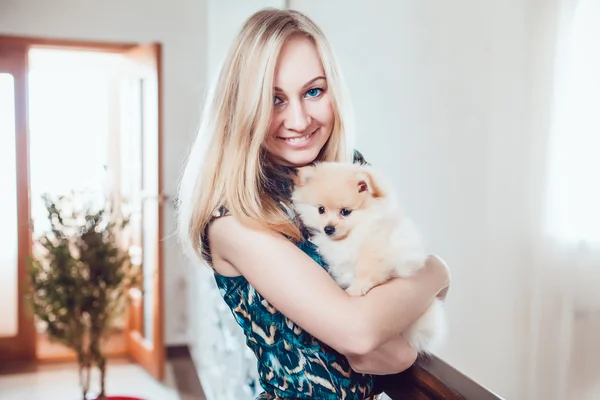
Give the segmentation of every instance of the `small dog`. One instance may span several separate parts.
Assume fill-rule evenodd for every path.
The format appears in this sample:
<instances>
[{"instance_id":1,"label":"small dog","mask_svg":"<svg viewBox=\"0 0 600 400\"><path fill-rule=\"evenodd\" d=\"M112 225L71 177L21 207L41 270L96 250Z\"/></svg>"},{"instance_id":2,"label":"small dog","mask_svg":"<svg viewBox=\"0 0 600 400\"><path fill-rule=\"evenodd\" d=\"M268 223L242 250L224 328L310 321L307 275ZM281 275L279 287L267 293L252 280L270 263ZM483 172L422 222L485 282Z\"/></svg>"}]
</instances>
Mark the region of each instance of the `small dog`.
<instances>
[{"instance_id":1,"label":"small dog","mask_svg":"<svg viewBox=\"0 0 600 400\"><path fill-rule=\"evenodd\" d=\"M364 295L372 288L394 277L408 278L425 264L427 257L421 237L413 223L403 215L388 184L369 166L336 162L321 162L311 166L300 168L296 177L292 198L296 212L311 234L311 241L317 246L320 254L328 265L330 275L350 295L357 296ZM420 353L429 353L441 340L445 326L442 302L437 299L428 309L404 334L410 345Z\"/></svg>"}]
</instances>

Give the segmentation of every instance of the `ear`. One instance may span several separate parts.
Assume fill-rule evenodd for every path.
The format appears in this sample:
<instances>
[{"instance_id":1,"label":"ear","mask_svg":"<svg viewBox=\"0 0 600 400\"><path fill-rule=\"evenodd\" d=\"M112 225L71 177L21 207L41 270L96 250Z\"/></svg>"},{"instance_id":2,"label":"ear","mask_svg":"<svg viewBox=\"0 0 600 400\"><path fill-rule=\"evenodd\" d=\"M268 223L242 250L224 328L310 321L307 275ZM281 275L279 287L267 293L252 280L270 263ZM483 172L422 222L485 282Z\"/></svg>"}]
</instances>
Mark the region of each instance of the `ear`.
<instances>
[{"instance_id":1,"label":"ear","mask_svg":"<svg viewBox=\"0 0 600 400\"><path fill-rule=\"evenodd\" d=\"M384 194L380 186L377 182L374 176L371 172L367 171L360 171L357 175L357 187L359 193L366 192L374 198L378 198L383 197Z\"/></svg>"},{"instance_id":2,"label":"ear","mask_svg":"<svg viewBox=\"0 0 600 400\"><path fill-rule=\"evenodd\" d=\"M307 166L298 168L296 171L296 175L293 179L296 186L300 186L304 185L310 181L314 176L315 172L315 166L313 165L309 165Z\"/></svg>"},{"instance_id":3,"label":"ear","mask_svg":"<svg viewBox=\"0 0 600 400\"><path fill-rule=\"evenodd\" d=\"M359 193L369 190L368 189L368 185L365 179L361 180L360 179L358 183Z\"/></svg>"}]
</instances>

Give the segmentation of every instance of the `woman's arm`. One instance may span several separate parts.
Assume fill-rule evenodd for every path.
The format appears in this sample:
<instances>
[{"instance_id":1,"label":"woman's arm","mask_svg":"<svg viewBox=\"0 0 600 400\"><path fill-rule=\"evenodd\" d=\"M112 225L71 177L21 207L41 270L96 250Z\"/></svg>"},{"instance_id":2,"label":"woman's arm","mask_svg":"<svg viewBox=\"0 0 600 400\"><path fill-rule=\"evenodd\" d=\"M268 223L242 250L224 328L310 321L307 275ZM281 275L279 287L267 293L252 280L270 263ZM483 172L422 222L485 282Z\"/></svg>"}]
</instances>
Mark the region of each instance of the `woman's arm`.
<instances>
[{"instance_id":1,"label":"woman's arm","mask_svg":"<svg viewBox=\"0 0 600 400\"><path fill-rule=\"evenodd\" d=\"M387 283L374 288L364 297L349 297L321 267L286 238L269 230L247 226L233 216L216 219L211 225L208 233L215 267L234 268L242 274L267 301L302 328L318 339L345 355L363 355L369 353L403 331L421 316L438 293L449 285L449 275L447 270L434 263L425 267L411 279L394 279Z\"/></svg>"},{"instance_id":2,"label":"woman's arm","mask_svg":"<svg viewBox=\"0 0 600 400\"><path fill-rule=\"evenodd\" d=\"M415 349L410 346L403 335L397 335L379 347L367 354L361 355L349 355L347 358L355 372L379 375L393 374L402 372L414 364L418 355ZM447 295L448 286L438 293L437 299L444 301ZM440 263L441 267L448 268L438 257L432 257L429 262Z\"/></svg>"},{"instance_id":3,"label":"woman's arm","mask_svg":"<svg viewBox=\"0 0 600 400\"><path fill-rule=\"evenodd\" d=\"M412 366L416 360L417 356L416 350L409 345L403 335L399 334L370 353L365 355L349 355L347 358L353 370L357 372L365 374L384 375L400 373Z\"/></svg>"}]
</instances>

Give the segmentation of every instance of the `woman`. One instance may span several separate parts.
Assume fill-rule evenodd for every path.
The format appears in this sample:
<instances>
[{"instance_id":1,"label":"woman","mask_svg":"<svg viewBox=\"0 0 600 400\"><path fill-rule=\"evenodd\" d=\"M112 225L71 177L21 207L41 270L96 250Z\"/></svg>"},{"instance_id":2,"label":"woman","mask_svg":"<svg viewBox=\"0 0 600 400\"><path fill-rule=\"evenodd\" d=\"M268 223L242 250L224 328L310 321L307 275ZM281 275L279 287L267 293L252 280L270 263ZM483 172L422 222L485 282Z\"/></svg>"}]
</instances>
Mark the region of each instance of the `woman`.
<instances>
[{"instance_id":1,"label":"woman","mask_svg":"<svg viewBox=\"0 0 600 400\"><path fill-rule=\"evenodd\" d=\"M433 261L412 280L395 279L372 290L364 297L349 297L329 276L317 251L307 240L308 235L294 215L289 199L292 183L290 176L295 168L319 161L363 160L349 145L349 105L334 56L323 34L313 22L299 12L267 9L258 12L247 20L234 42L208 100L199 133L191 152L180 187L180 234L187 247L194 250L214 269L214 277L226 303L246 335L246 342L256 355L259 376L264 391L259 398L374 399L374 375L396 373L409 367L416 359L415 351L408 346L401 334L449 284L449 273L441 263Z\"/></svg>"}]
</instances>

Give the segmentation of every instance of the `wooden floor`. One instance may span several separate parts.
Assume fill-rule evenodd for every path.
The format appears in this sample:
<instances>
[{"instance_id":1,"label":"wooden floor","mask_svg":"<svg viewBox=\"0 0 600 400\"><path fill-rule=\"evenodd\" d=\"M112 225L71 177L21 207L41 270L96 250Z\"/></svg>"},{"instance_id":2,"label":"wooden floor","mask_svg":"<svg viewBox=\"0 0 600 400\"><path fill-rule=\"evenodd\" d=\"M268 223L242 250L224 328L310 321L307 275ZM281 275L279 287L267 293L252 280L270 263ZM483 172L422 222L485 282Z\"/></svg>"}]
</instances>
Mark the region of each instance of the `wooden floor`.
<instances>
[{"instance_id":1,"label":"wooden floor","mask_svg":"<svg viewBox=\"0 0 600 400\"><path fill-rule=\"evenodd\" d=\"M202 388L196 369L187 346L180 346L176 347L170 347L167 351L167 358L172 368L175 382L175 386L182 400L207 400Z\"/></svg>"},{"instance_id":2,"label":"wooden floor","mask_svg":"<svg viewBox=\"0 0 600 400\"><path fill-rule=\"evenodd\" d=\"M108 364L107 388L115 393L135 394L147 400L155 400L157 395L162 400L206 400L193 362L186 346L168 347L167 354L166 376L164 382L157 382L138 365L125 358L111 358ZM77 366L72 360L64 361L53 361L0 363L0 398L9 400L58 398L71 397L71 393L78 393Z\"/></svg>"},{"instance_id":3,"label":"wooden floor","mask_svg":"<svg viewBox=\"0 0 600 400\"><path fill-rule=\"evenodd\" d=\"M76 359L76 354L64 345L49 340L46 334L42 332L38 334L36 352L37 359L42 362L72 361ZM123 331L113 331L110 335L107 342L103 344L103 352L109 357L124 357L127 353L127 346L125 334Z\"/></svg>"}]
</instances>

